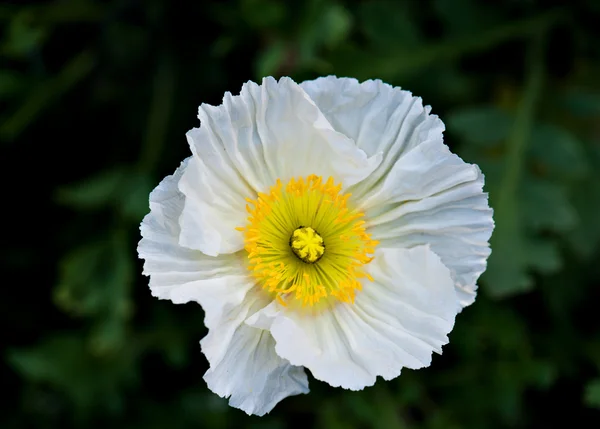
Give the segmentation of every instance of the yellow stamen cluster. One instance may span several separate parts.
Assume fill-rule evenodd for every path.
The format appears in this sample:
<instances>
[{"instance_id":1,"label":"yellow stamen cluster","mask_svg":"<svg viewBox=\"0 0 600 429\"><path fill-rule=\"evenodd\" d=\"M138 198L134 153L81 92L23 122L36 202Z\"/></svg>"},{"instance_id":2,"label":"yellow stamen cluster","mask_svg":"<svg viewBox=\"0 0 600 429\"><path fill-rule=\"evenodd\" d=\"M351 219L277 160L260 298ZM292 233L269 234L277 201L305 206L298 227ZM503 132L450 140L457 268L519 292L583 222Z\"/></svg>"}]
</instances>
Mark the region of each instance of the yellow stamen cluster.
<instances>
[{"instance_id":1,"label":"yellow stamen cluster","mask_svg":"<svg viewBox=\"0 0 600 429\"><path fill-rule=\"evenodd\" d=\"M249 260L249 268L265 290L271 293L284 305L301 303L305 307L327 302L331 299L354 303L355 291L361 289L361 278L373 279L362 267L371 261L377 242L366 232L362 213L347 206L350 194L341 194L342 184L335 185L331 177L324 183L321 176L311 175L305 178L293 178L284 186L279 179L268 193L259 193L256 200L247 199L246 209L249 214L247 226L236 228L244 233L245 245Z\"/></svg>"}]
</instances>

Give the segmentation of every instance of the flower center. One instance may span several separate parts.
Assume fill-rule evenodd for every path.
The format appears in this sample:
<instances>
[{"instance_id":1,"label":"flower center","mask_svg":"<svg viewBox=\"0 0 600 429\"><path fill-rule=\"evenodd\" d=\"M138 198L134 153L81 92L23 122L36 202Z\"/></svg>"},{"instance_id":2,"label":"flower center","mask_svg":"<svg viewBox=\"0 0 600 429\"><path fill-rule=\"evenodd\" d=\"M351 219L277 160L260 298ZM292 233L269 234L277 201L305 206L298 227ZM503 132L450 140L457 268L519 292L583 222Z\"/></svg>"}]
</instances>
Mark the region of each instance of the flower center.
<instances>
[{"instance_id":1,"label":"flower center","mask_svg":"<svg viewBox=\"0 0 600 429\"><path fill-rule=\"evenodd\" d=\"M323 238L311 227L298 227L292 234L290 241L291 248L295 255L301 260L306 263L315 263L323 256L325 249Z\"/></svg>"},{"instance_id":2,"label":"flower center","mask_svg":"<svg viewBox=\"0 0 600 429\"><path fill-rule=\"evenodd\" d=\"M320 176L312 175L307 177L293 178L284 186L280 180L266 193L259 193L255 200L247 199L246 209L249 214L247 226L235 228L242 232L249 261L249 269L262 288L273 295L283 305L315 306L337 301L353 303L357 291L362 288L362 278L373 280L363 267L371 261L377 243L365 230L364 214L348 205L350 194L341 194L342 184L335 185L331 176L325 183Z\"/></svg>"}]
</instances>

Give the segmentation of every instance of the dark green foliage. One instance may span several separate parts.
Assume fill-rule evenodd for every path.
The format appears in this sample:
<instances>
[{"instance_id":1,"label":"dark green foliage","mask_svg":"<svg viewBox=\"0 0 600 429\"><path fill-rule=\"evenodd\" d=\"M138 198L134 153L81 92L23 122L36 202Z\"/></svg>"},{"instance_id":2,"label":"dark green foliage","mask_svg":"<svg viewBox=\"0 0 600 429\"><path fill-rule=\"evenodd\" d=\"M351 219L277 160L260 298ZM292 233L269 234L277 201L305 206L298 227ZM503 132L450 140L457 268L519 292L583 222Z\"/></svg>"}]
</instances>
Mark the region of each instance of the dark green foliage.
<instances>
[{"instance_id":1,"label":"dark green foliage","mask_svg":"<svg viewBox=\"0 0 600 429\"><path fill-rule=\"evenodd\" d=\"M3 297L0 306L3 335L0 377L6 398L0 406L0 428L259 428L312 427L334 429L385 428L507 428L600 426L600 89L600 5L594 0L568 2L444 0L410 1L374 0L308 0L304 1L252 0L181 2L161 0L58 0L9 2L0 5L0 147L3 152ZM310 395L285 399L267 418L248 417L208 391L201 376L208 367L197 342L205 333L202 310L196 304L178 305L152 299L136 255L139 222L148 210L148 193L189 154L184 133L198 124L196 113L199 103L219 104L224 91L238 92L243 82L267 75L289 75L298 81L326 74L382 79L420 95L447 124L446 141L454 151L482 168L497 223L488 270L481 279L478 301L459 315L450 343L427 370L405 371L398 379L358 392L343 391L313 380Z\"/></svg>"}]
</instances>

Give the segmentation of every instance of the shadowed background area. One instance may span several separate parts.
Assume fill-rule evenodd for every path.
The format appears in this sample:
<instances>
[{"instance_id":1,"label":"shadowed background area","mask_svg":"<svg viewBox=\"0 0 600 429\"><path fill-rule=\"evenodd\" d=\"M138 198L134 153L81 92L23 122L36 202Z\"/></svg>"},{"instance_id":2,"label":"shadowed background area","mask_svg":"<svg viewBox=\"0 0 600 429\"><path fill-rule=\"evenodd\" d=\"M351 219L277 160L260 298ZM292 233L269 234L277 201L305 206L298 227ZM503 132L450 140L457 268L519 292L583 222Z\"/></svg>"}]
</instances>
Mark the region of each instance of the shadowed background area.
<instances>
[{"instance_id":1,"label":"shadowed background area","mask_svg":"<svg viewBox=\"0 0 600 429\"><path fill-rule=\"evenodd\" d=\"M26 0L0 3L0 134L3 221L1 254L4 294L0 302L2 341L0 376L5 399L0 403L0 428L264 428L309 427L333 429L386 428L548 428L585 423L600 426L600 177L600 6L599 0L482 2L474 0L391 1L385 0L312 0L292 2L257 0L179 2L163 0L58 0L40 3ZM497 223L488 270L481 279L478 301L461 313L442 356L434 356L432 368L404 372L399 378L356 393L337 389L311 379L311 394L286 399L264 418L249 417L209 391L202 377L208 366L197 343L205 333L202 309L196 304L177 305L151 297L136 251L139 223L148 210L148 193L189 154L185 133L198 125L197 108L200 103L219 104L225 91L238 93L244 81L286 74L299 81L329 74L380 79L419 94L447 124L446 143L465 160L481 165Z\"/></svg>"}]
</instances>

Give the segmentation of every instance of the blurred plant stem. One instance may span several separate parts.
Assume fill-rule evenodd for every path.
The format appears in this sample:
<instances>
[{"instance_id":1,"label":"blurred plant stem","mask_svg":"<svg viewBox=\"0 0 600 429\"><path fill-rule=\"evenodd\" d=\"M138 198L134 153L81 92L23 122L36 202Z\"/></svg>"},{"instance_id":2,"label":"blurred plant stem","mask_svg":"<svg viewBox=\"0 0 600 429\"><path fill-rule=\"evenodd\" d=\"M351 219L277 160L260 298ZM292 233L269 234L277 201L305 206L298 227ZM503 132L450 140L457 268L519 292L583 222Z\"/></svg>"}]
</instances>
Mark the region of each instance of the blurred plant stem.
<instances>
[{"instance_id":1,"label":"blurred plant stem","mask_svg":"<svg viewBox=\"0 0 600 429\"><path fill-rule=\"evenodd\" d=\"M523 168L527 146L530 140L536 105L539 99L543 82L545 30L541 30L532 38L528 59L528 75L524 93L517 110L513 130L508 142L506 169L499 193L497 210L501 211L512 202L516 201L515 197Z\"/></svg>"},{"instance_id":2,"label":"blurred plant stem","mask_svg":"<svg viewBox=\"0 0 600 429\"><path fill-rule=\"evenodd\" d=\"M162 54L155 72L152 99L150 106L146 132L138 163L138 167L142 172L149 173L154 170L162 152L168 127L174 94L175 80L175 74L174 65L171 58L166 54Z\"/></svg>"},{"instance_id":3,"label":"blurred plant stem","mask_svg":"<svg viewBox=\"0 0 600 429\"><path fill-rule=\"evenodd\" d=\"M495 296L501 296L511 291L518 290L524 291L530 288L530 279L523 276L522 263L529 257L522 225L518 197L528 145L531 139L536 108L542 89L544 74L544 51L547 27L540 27L537 32L532 38L527 56L527 76L524 91L516 113L514 125L507 142L507 150L506 159L496 195L492 202L495 213L496 229L491 239L491 247L494 253L489 262L487 276L493 286L487 289ZM520 255L520 257L508 257L508 255Z\"/></svg>"},{"instance_id":4,"label":"blurred plant stem","mask_svg":"<svg viewBox=\"0 0 600 429\"><path fill-rule=\"evenodd\" d=\"M403 65L406 71L413 69L421 69L430 64L437 61L451 60L467 54L488 50L494 46L512 39L543 32L563 16L561 10L554 10L534 17L516 21L489 30L481 34L477 37L467 37L446 42L431 47L418 52L412 57L412 60Z\"/></svg>"},{"instance_id":5,"label":"blurred plant stem","mask_svg":"<svg viewBox=\"0 0 600 429\"><path fill-rule=\"evenodd\" d=\"M0 137L9 140L13 140L39 116L41 112L50 106L56 99L70 90L87 76L93 69L96 62L94 54L88 50L84 50L69 61L58 74L47 79L31 89L21 104L9 118L5 122L0 125Z\"/></svg>"},{"instance_id":6,"label":"blurred plant stem","mask_svg":"<svg viewBox=\"0 0 600 429\"><path fill-rule=\"evenodd\" d=\"M372 78L371 73L373 69L378 71L377 77L386 80L397 80L416 73L425 69L435 63L454 60L466 55L488 50L500 44L516 38L529 36L538 32L542 29L547 29L564 17L564 13L559 9L555 9L534 17L515 21L488 30L475 37L471 35L453 39L443 42L404 52L395 51L372 56L368 61L356 61L356 53L351 52L351 59L342 57L343 66L352 68L352 76L359 78ZM346 64L350 60L351 64Z\"/></svg>"}]
</instances>

